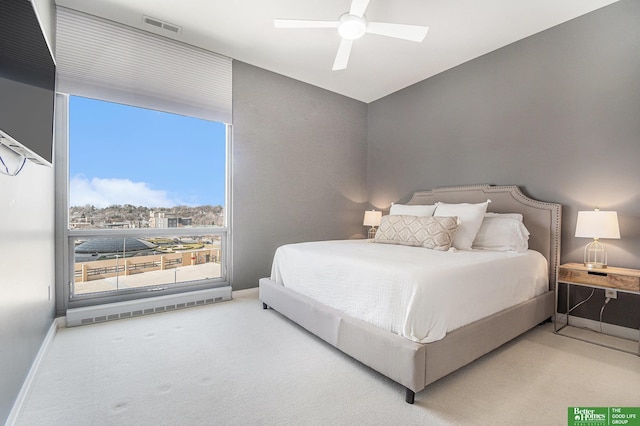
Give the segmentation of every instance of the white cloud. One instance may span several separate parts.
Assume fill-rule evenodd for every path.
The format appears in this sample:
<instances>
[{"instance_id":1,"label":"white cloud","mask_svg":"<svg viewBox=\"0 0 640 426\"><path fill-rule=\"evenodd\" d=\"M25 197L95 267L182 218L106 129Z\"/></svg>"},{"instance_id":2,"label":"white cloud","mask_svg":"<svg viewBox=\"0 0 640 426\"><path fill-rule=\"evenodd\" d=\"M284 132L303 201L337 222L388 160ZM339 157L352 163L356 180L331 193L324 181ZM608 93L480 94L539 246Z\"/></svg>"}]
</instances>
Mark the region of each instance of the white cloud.
<instances>
[{"instance_id":1,"label":"white cloud","mask_svg":"<svg viewBox=\"0 0 640 426\"><path fill-rule=\"evenodd\" d=\"M107 179L97 178L88 179L81 176L74 176L70 182L70 206L77 206L92 205L99 208L103 208L113 205L119 205L130 204L136 206L159 207L170 207L180 204L168 198L166 191L160 190L153 190L144 182L133 182L127 179L105 178Z\"/></svg>"}]
</instances>

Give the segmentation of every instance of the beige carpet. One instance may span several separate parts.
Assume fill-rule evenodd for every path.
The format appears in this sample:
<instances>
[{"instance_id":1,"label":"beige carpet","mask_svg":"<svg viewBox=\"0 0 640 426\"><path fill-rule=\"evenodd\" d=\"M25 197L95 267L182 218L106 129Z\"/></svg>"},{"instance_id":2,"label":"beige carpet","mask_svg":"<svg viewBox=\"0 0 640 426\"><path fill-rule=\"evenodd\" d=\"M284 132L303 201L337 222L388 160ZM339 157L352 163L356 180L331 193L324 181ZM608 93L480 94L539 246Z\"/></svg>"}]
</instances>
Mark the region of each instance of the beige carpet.
<instances>
[{"instance_id":1,"label":"beige carpet","mask_svg":"<svg viewBox=\"0 0 640 426\"><path fill-rule=\"evenodd\" d=\"M233 301L118 321L59 330L48 352L18 421L17 425L315 425L566 425L568 406L640 406L640 357L604 348L553 334L551 324L540 326L483 358L431 385L416 395L415 405L406 404L402 387L342 354L272 310L263 310L255 289L235 292Z\"/></svg>"}]
</instances>

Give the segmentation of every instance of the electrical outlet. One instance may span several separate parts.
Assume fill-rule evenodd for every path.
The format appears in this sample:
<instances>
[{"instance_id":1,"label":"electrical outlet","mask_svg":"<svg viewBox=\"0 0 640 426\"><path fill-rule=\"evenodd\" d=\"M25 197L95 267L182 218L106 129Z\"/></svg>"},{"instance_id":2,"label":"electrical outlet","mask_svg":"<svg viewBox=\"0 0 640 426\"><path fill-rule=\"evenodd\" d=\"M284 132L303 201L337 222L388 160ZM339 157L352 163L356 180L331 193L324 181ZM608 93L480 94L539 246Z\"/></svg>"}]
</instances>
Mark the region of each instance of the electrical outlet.
<instances>
[{"instance_id":1,"label":"electrical outlet","mask_svg":"<svg viewBox=\"0 0 640 426\"><path fill-rule=\"evenodd\" d=\"M613 299L617 299L617 291L615 290L609 289L605 289L605 297L608 298Z\"/></svg>"}]
</instances>

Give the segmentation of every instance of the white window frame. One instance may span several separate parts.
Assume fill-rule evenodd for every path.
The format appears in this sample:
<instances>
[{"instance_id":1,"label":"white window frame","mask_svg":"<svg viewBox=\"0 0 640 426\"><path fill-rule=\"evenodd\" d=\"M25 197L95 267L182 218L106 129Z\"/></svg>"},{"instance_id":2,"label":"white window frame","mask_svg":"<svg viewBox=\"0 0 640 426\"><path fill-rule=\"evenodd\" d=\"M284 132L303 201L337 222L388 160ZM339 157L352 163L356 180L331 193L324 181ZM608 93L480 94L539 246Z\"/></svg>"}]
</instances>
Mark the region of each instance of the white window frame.
<instances>
[{"instance_id":1,"label":"white window frame","mask_svg":"<svg viewBox=\"0 0 640 426\"><path fill-rule=\"evenodd\" d=\"M231 244L230 232L231 224L231 176L232 126L226 123L225 196L224 208L225 220L225 227L161 228L112 229L69 229L69 146L68 142L69 128L69 95L57 93L56 100L55 146L56 229L56 265L62 266L56 269L56 311L61 316L68 309L185 292L221 287L230 286ZM170 285L164 284L135 289L117 290L107 292L73 295L74 269L74 241L79 238L105 237L114 238L137 237L159 237L168 236L193 236L216 235L221 237L221 277L187 282Z\"/></svg>"}]
</instances>

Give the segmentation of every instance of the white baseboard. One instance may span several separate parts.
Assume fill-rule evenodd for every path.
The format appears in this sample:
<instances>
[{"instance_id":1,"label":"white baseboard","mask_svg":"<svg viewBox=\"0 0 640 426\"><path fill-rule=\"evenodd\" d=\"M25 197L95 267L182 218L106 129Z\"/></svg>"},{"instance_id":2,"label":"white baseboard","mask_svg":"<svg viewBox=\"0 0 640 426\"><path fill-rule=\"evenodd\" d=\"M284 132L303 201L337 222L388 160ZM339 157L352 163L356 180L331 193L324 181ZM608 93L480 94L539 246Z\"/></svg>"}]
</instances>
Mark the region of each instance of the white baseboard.
<instances>
[{"instance_id":1,"label":"white baseboard","mask_svg":"<svg viewBox=\"0 0 640 426\"><path fill-rule=\"evenodd\" d=\"M635 341L640 341L640 330L620 326L602 322L602 332L613 336ZM600 331L600 322L598 321L572 316L570 316L569 326L570 325L575 327L591 329L596 331ZM566 321L566 314L557 314L559 323L564 325Z\"/></svg>"},{"instance_id":2,"label":"white baseboard","mask_svg":"<svg viewBox=\"0 0 640 426\"><path fill-rule=\"evenodd\" d=\"M34 360L27 376L15 401L4 426L13 426L17 420L22 410L24 404L31 390L34 381L44 358L59 328L65 327L66 319L62 317L54 319L46 335Z\"/></svg>"}]
</instances>

